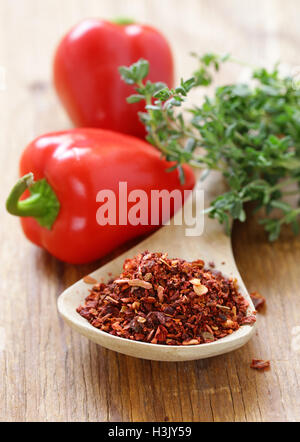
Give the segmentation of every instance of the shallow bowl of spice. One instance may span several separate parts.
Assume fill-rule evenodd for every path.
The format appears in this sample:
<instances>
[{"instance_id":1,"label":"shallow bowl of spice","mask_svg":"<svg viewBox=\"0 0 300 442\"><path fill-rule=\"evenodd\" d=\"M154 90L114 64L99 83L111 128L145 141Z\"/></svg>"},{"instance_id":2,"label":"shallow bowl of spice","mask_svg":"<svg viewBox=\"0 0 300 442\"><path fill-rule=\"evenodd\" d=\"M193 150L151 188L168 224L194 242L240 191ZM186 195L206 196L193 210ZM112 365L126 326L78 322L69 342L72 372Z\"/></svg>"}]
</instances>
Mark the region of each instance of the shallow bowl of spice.
<instances>
[{"instance_id":1,"label":"shallow bowl of spice","mask_svg":"<svg viewBox=\"0 0 300 442\"><path fill-rule=\"evenodd\" d=\"M244 345L250 338L254 332L256 321L255 309L245 288L237 283L236 279L224 275L214 269L207 269L203 260L188 262L182 259L170 259L165 253L151 253L146 251L124 261L122 272L110 263L68 288L58 299L58 310L68 324L75 330L94 342L114 351L140 358L165 361L180 361L201 359L232 351Z\"/></svg>"}]
</instances>

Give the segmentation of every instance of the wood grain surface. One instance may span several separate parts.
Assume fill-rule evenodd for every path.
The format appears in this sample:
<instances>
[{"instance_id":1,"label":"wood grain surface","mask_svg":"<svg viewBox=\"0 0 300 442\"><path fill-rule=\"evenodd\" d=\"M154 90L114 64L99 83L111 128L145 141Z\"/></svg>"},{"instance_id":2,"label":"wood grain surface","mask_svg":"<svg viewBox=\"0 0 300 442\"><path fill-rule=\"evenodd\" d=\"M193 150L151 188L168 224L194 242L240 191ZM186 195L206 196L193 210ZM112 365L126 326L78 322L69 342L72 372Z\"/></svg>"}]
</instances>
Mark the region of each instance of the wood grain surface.
<instances>
[{"instance_id":1,"label":"wood grain surface","mask_svg":"<svg viewBox=\"0 0 300 442\"><path fill-rule=\"evenodd\" d=\"M237 264L249 291L259 290L267 299L267 308L259 315L257 332L250 342L241 349L226 355L194 362L175 363L153 362L128 357L104 349L71 331L58 315L56 305L57 296L72 283L125 250L129 245L100 261L86 266L64 265L24 239L18 220L4 213L4 201L18 174L18 161L21 151L32 138L46 132L68 128L70 124L53 90L51 79L51 60L56 44L69 27L85 17L97 16L107 18L124 15L155 25L164 32L171 42L176 60L177 76L189 76L195 65L189 55L189 51L207 51L230 52L238 57L256 64L269 64L280 59L290 65L299 67L299 47L300 37L299 16L300 6L298 0L180 0L0 0L0 166L1 170L0 277L0 421L300 421L300 354L292 350L300 338L295 327L300 326L300 240L285 232L280 241L270 245L252 217L244 224L235 224L233 231L233 246ZM271 370L261 373L249 368L252 358L271 359ZM231 81L245 74L229 64L218 80Z\"/></svg>"}]
</instances>

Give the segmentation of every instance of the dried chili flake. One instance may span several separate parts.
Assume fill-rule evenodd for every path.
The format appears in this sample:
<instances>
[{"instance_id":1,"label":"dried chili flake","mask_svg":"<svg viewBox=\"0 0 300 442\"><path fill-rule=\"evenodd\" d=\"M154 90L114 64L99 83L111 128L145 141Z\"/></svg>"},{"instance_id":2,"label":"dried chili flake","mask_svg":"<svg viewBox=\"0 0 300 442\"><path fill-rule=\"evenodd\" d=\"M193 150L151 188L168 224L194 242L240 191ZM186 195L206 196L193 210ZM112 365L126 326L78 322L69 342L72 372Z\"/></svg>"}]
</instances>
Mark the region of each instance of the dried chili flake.
<instances>
[{"instance_id":1,"label":"dried chili flake","mask_svg":"<svg viewBox=\"0 0 300 442\"><path fill-rule=\"evenodd\" d=\"M249 324L249 325L254 323L256 322L256 318L255 315L249 315L241 319L240 324L245 325L245 324Z\"/></svg>"},{"instance_id":2,"label":"dried chili flake","mask_svg":"<svg viewBox=\"0 0 300 442\"><path fill-rule=\"evenodd\" d=\"M261 310L265 304L266 300L259 292L252 292L250 295L252 301L254 306L257 311Z\"/></svg>"},{"instance_id":3,"label":"dried chili flake","mask_svg":"<svg viewBox=\"0 0 300 442\"><path fill-rule=\"evenodd\" d=\"M77 312L86 319L94 326L110 334L128 339L156 344L173 345L194 345L213 342L230 334L244 324L252 324L256 319L255 314L248 312L249 304L239 292L236 280L224 277L221 273L207 269L203 260L188 262L181 259L168 259L167 254L157 253L151 253L147 251L131 259L126 259L120 276L107 284L101 283L95 285L85 300L85 305L77 307Z\"/></svg>"},{"instance_id":4,"label":"dried chili flake","mask_svg":"<svg viewBox=\"0 0 300 442\"><path fill-rule=\"evenodd\" d=\"M182 345L196 345L200 343L200 340L196 339L189 339L191 340L184 341L183 340Z\"/></svg>"},{"instance_id":5,"label":"dried chili flake","mask_svg":"<svg viewBox=\"0 0 300 442\"><path fill-rule=\"evenodd\" d=\"M160 302L162 303L164 298L164 287L160 286L158 286L157 291L157 295Z\"/></svg>"},{"instance_id":6,"label":"dried chili flake","mask_svg":"<svg viewBox=\"0 0 300 442\"><path fill-rule=\"evenodd\" d=\"M98 281L94 278L88 275L83 277L83 281L87 284L90 284L95 285L97 282Z\"/></svg>"},{"instance_id":7,"label":"dried chili flake","mask_svg":"<svg viewBox=\"0 0 300 442\"><path fill-rule=\"evenodd\" d=\"M203 284L199 284L195 285L194 283L193 288L194 292L199 296L201 296L207 293L208 292L208 288L204 285Z\"/></svg>"},{"instance_id":8,"label":"dried chili flake","mask_svg":"<svg viewBox=\"0 0 300 442\"><path fill-rule=\"evenodd\" d=\"M260 370L264 370L265 369L270 368L270 361L268 360L253 359L251 364L250 367L254 369Z\"/></svg>"}]
</instances>

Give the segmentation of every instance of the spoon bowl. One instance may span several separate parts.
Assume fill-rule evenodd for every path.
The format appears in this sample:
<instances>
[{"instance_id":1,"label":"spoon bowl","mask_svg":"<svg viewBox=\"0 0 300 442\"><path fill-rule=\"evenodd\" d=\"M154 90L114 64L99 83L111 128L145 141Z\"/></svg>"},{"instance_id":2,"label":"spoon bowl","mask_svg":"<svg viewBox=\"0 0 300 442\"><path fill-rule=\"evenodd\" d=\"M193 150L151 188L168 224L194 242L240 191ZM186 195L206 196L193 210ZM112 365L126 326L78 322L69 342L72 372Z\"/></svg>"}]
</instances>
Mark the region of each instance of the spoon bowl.
<instances>
[{"instance_id":1,"label":"spoon bowl","mask_svg":"<svg viewBox=\"0 0 300 442\"><path fill-rule=\"evenodd\" d=\"M124 260L146 250L153 252L167 252L170 258L180 258L190 261L202 259L207 263L213 262L217 270L221 271L224 276L236 278L240 292L249 303L248 314L254 313L255 309L236 266L232 253L230 237L226 235L222 226L217 221L204 216L204 230L201 236L185 236L186 225L166 225L133 248L94 272L89 276L98 281L107 282L112 276L117 276L121 273ZM165 361L182 361L206 358L232 351L244 345L254 333L256 323L242 326L231 334L214 342L202 344L185 346L165 345L146 343L118 337L102 331L94 327L76 311L77 306L84 303L90 286L82 279L61 293L58 299L58 310L64 319L73 329L94 342L112 350L128 355L145 359ZM212 173L204 182L198 182L197 189L204 189L205 201L209 203L214 197L224 191L224 184L222 178L216 173ZM198 192L194 191L186 202L184 206L197 204ZM175 216L181 216L181 212Z\"/></svg>"}]
</instances>

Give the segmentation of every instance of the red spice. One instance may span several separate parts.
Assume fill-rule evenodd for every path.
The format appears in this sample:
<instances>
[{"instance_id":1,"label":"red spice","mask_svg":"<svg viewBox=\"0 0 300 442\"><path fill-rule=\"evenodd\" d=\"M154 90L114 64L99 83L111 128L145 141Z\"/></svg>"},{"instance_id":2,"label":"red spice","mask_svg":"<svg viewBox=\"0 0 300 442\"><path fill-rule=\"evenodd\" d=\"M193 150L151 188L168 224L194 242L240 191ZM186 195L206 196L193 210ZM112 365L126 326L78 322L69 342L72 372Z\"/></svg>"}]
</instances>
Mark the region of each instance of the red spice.
<instances>
[{"instance_id":1,"label":"red spice","mask_svg":"<svg viewBox=\"0 0 300 442\"><path fill-rule=\"evenodd\" d=\"M254 369L260 370L264 370L265 369L270 368L270 361L268 360L253 359L251 364L250 367Z\"/></svg>"},{"instance_id":2,"label":"red spice","mask_svg":"<svg viewBox=\"0 0 300 442\"><path fill-rule=\"evenodd\" d=\"M179 259L169 259L165 253L151 253L147 251L131 259L125 260L122 275L106 284L100 283L95 285L86 299L84 305L77 308L77 312L91 323L94 327L119 337L156 344L177 345L193 345L212 342L230 334L244 324L253 324L256 320L255 314L247 315L247 309L249 304L238 291L236 279L228 279L219 272L212 271L204 268L205 263L201 260L190 262Z\"/></svg>"},{"instance_id":3,"label":"red spice","mask_svg":"<svg viewBox=\"0 0 300 442\"><path fill-rule=\"evenodd\" d=\"M93 284L93 285L97 283L97 280L94 278L88 275L83 277L83 281L87 284Z\"/></svg>"},{"instance_id":4,"label":"red spice","mask_svg":"<svg viewBox=\"0 0 300 442\"><path fill-rule=\"evenodd\" d=\"M251 298L254 306L257 311L261 310L264 305L265 305L266 301L266 299L258 292L252 292L250 295Z\"/></svg>"}]
</instances>

